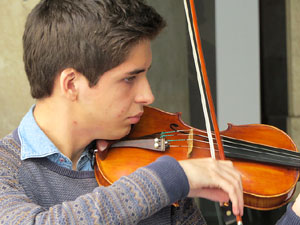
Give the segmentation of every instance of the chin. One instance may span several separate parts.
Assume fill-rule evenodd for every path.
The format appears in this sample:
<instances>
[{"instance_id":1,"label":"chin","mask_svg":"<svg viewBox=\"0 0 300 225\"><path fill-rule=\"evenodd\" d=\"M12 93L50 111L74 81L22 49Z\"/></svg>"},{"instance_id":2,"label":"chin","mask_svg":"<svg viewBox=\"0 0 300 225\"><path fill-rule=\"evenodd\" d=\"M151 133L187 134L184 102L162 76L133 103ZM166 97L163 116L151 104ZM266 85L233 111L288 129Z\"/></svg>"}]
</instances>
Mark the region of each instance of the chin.
<instances>
[{"instance_id":1,"label":"chin","mask_svg":"<svg viewBox=\"0 0 300 225\"><path fill-rule=\"evenodd\" d=\"M126 132L122 135L121 135L120 139L126 136L130 133L130 130L129 130Z\"/></svg>"},{"instance_id":2,"label":"chin","mask_svg":"<svg viewBox=\"0 0 300 225\"><path fill-rule=\"evenodd\" d=\"M130 133L131 129L131 126L127 128L124 132L121 138L125 137L126 136Z\"/></svg>"},{"instance_id":3,"label":"chin","mask_svg":"<svg viewBox=\"0 0 300 225\"><path fill-rule=\"evenodd\" d=\"M112 138L110 139L113 140L118 140L123 138L129 134L131 130L131 127L128 127L128 128L121 130L117 131L119 132L114 132L114 134Z\"/></svg>"}]
</instances>

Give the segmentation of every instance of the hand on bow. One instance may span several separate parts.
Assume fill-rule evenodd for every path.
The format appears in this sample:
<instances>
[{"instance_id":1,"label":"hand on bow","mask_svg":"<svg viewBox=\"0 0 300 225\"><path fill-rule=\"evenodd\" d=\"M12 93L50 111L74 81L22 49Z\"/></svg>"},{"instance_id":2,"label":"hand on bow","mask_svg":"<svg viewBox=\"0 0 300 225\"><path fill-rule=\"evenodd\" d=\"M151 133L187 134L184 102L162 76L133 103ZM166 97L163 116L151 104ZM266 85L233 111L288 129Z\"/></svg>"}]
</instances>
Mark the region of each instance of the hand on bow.
<instances>
[{"instance_id":1,"label":"hand on bow","mask_svg":"<svg viewBox=\"0 0 300 225\"><path fill-rule=\"evenodd\" d=\"M189 197L200 197L208 199L214 201L218 201L222 203L227 202L231 200L232 204L233 214L243 216L243 208L244 204L243 199L243 191L240 173L235 169L231 161L223 160L215 160L211 158L203 158L201 159L194 159L179 161L180 164L185 172L189 182L190 188Z\"/></svg>"}]
</instances>

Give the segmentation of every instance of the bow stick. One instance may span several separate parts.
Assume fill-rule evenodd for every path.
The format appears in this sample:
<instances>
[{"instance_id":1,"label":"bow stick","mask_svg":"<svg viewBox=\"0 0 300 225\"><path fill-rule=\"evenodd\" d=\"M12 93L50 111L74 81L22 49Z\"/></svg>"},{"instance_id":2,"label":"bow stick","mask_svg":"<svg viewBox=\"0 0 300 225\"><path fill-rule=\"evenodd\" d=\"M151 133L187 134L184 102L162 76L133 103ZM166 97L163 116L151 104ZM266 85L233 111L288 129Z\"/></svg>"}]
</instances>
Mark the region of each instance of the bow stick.
<instances>
[{"instance_id":1,"label":"bow stick","mask_svg":"<svg viewBox=\"0 0 300 225\"><path fill-rule=\"evenodd\" d=\"M220 158L221 160L225 160L225 156L223 147L219 131L219 129L216 117L215 110L210 89L209 80L208 80L204 57L202 49L201 41L199 32L196 12L195 7L194 0L189 0L190 6L190 13L188 7L187 0L183 0L184 2L185 10L190 38L192 47L193 55L197 76L201 99L204 115L207 132L211 153L211 157L215 159L215 151L214 146L208 113L202 82L202 78L203 79L206 92L207 101L209 106L210 111L210 117L212 121L214 131ZM237 224L241 225L243 224L240 216L236 216ZM191 12L192 18L192 25L189 15ZM197 49L196 51L195 43L196 43ZM195 42L194 37L196 40Z\"/></svg>"}]
</instances>

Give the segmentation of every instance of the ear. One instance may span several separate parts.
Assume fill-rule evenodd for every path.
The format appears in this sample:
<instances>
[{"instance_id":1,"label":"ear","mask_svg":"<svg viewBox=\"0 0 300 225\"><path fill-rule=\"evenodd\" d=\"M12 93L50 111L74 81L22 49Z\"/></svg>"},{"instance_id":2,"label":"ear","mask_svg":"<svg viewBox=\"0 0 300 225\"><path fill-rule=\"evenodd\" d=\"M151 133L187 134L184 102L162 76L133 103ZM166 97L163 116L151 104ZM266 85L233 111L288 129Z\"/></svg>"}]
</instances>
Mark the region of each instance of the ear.
<instances>
[{"instance_id":1,"label":"ear","mask_svg":"<svg viewBox=\"0 0 300 225\"><path fill-rule=\"evenodd\" d=\"M67 98L72 101L78 100L77 99L78 95L78 86L77 84L80 73L75 70L76 69L70 68L66 68L68 69L64 69L60 74L59 81L61 93Z\"/></svg>"}]
</instances>

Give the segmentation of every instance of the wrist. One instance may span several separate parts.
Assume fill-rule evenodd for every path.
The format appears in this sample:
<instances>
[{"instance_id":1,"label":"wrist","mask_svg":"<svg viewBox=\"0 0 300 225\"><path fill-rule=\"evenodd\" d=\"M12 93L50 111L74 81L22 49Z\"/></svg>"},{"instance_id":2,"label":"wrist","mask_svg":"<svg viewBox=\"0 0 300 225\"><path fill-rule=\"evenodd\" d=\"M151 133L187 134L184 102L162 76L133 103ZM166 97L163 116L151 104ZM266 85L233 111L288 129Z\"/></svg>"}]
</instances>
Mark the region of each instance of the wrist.
<instances>
[{"instance_id":1,"label":"wrist","mask_svg":"<svg viewBox=\"0 0 300 225\"><path fill-rule=\"evenodd\" d=\"M159 158L154 162L148 165L147 168L148 168L154 171L159 177L166 191L169 196L171 203L172 203L181 199L187 196L189 192L189 185L188 180L184 171L178 161L173 158L169 156L163 156Z\"/></svg>"}]
</instances>

